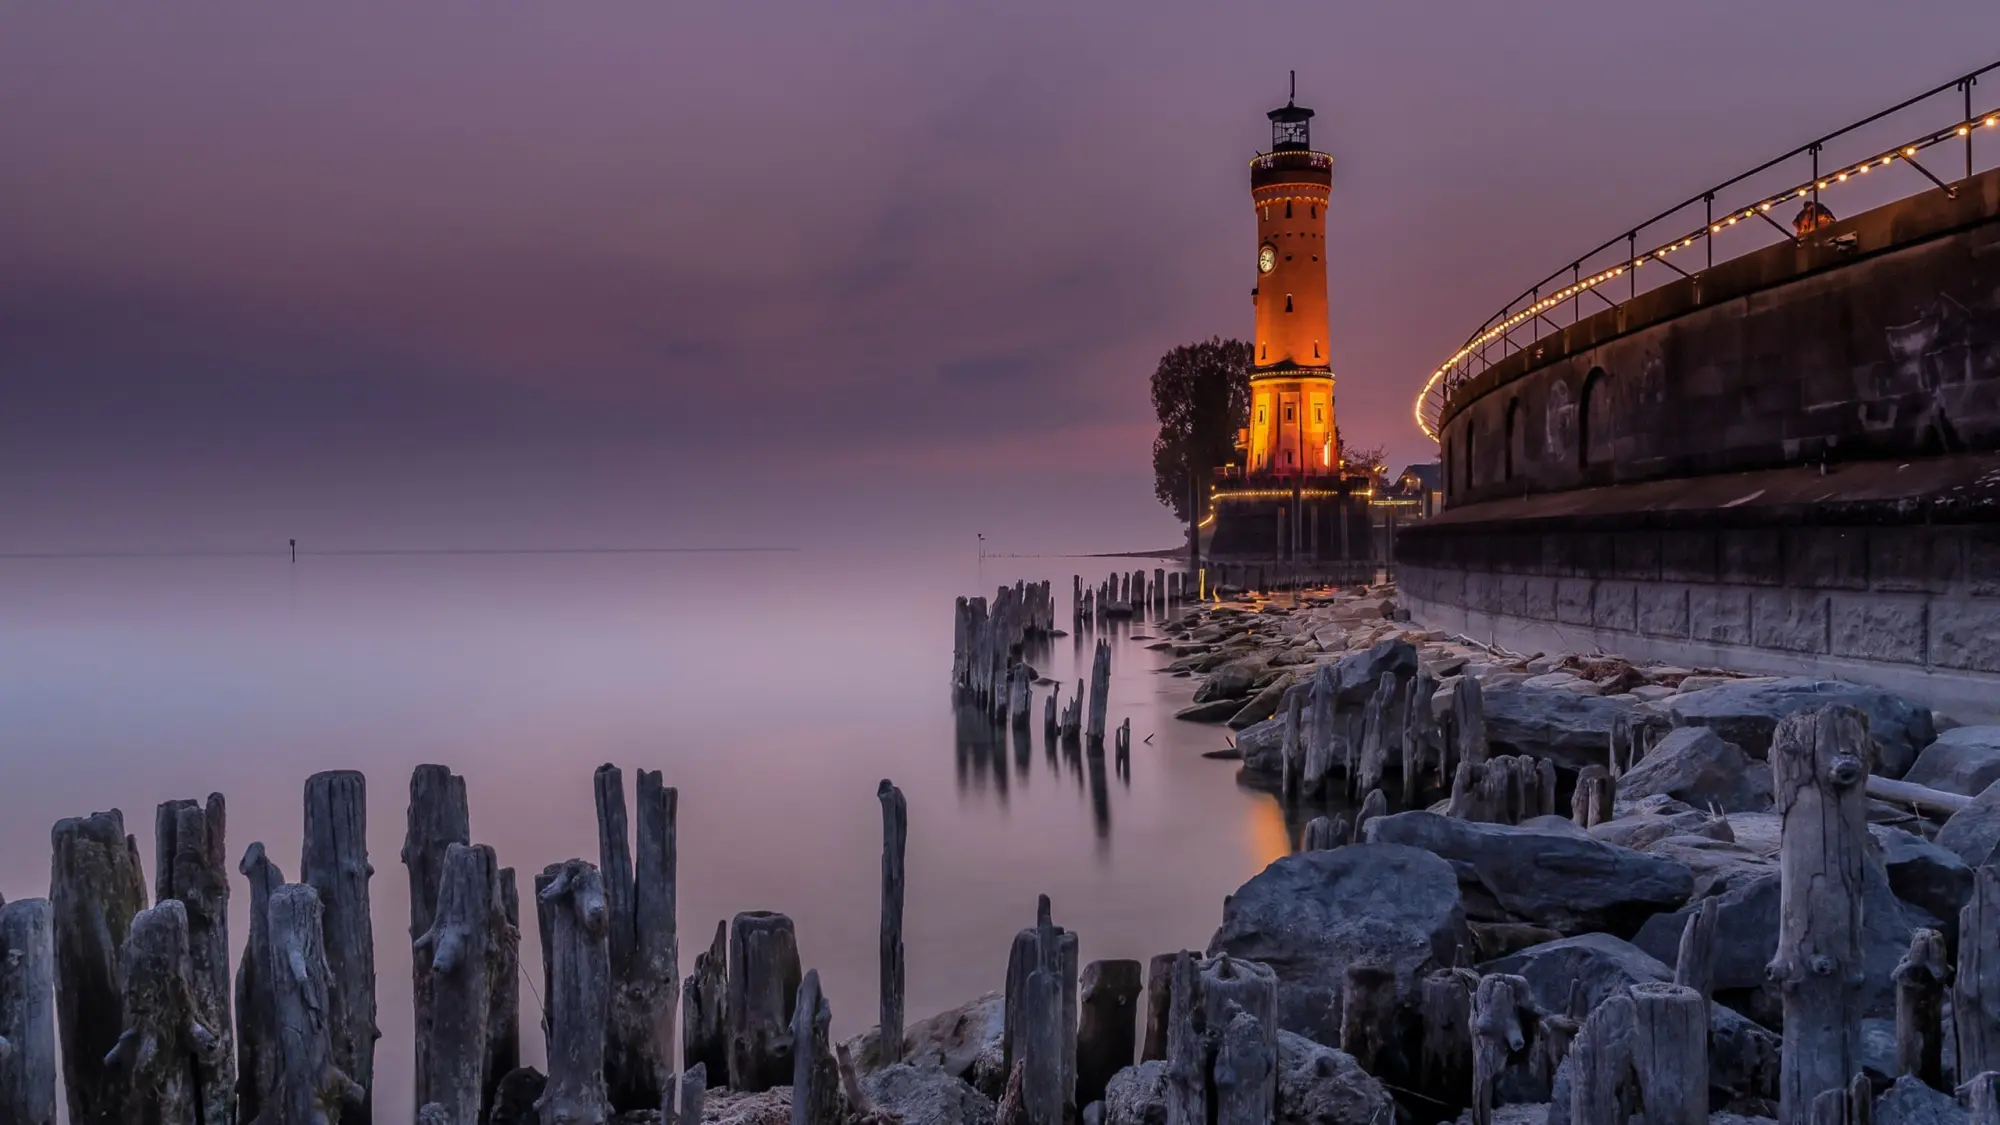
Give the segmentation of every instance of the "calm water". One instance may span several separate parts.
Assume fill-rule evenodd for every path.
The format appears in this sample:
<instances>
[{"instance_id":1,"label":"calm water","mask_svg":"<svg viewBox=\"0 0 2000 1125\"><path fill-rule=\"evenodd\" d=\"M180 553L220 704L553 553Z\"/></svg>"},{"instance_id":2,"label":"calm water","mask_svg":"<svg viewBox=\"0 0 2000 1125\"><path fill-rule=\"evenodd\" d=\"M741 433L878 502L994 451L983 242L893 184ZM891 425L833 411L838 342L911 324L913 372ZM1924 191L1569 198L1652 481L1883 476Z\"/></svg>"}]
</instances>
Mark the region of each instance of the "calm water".
<instances>
[{"instance_id":1,"label":"calm water","mask_svg":"<svg viewBox=\"0 0 2000 1125\"><path fill-rule=\"evenodd\" d=\"M1053 578L1064 628L1071 574L1100 575L1134 561L798 554L385 556L222 559L0 560L0 893L9 899L47 894L49 827L58 817L120 807L153 875L152 808L163 799L226 794L231 856L260 839L288 877L297 877L303 779L322 768L366 771L379 987L378 1107L409 1104L408 887L399 860L409 770L420 762L444 762L468 778L473 835L524 875L570 856L597 857L590 775L601 762L657 769L680 791L680 918L684 973L720 918L760 907L793 915L805 964L820 970L841 1036L874 1023L880 831L877 780L893 778L909 798L908 1011L913 1021L1000 986L1012 931L1033 921L1036 894L1051 894L1058 923L1079 930L1084 960L1202 947L1219 921L1222 897L1289 848L1276 803L1235 785L1235 763L1201 759L1224 734L1171 720L1193 685L1153 672L1168 658L1122 637L1114 655L1110 720L1133 719L1131 777L1100 777L1045 753L1038 687L1030 745L996 745L983 725L959 723L948 697L952 598L1023 578ZM1059 638L1037 664L1070 689L1089 661L1088 638ZM540 1063L539 1001L524 984L524 1053ZM247 889L235 879L231 944L240 954ZM534 926L525 926L523 964L538 964Z\"/></svg>"}]
</instances>

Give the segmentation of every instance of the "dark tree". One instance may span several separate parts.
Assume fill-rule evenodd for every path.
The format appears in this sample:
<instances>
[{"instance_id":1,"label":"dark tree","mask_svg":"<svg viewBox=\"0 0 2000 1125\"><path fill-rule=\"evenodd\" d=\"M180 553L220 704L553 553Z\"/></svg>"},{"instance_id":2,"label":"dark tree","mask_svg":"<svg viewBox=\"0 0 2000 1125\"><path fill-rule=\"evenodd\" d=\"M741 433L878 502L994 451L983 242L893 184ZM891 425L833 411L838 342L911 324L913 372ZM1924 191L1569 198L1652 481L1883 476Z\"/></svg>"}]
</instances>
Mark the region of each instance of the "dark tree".
<instances>
[{"instance_id":1,"label":"dark tree","mask_svg":"<svg viewBox=\"0 0 2000 1125\"><path fill-rule=\"evenodd\" d=\"M1161 425L1153 447L1157 498L1183 520L1190 519L1189 502L1190 482L1203 483L1214 469L1234 461L1237 431L1247 423L1252 346L1247 342L1219 338L1175 348L1163 356L1151 380L1151 395Z\"/></svg>"},{"instance_id":2,"label":"dark tree","mask_svg":"<svg viewBox=\"0 0 2000 1125\"><path fill-rule=\"evenodd\" d=\"M1339 455L1344 471L1350 475L1365 475L1379 479L1386 471L1385 451L1383 446L1357 449L1346 444L1343 438L1339 438Z\"/></svg>"}]
</instances>

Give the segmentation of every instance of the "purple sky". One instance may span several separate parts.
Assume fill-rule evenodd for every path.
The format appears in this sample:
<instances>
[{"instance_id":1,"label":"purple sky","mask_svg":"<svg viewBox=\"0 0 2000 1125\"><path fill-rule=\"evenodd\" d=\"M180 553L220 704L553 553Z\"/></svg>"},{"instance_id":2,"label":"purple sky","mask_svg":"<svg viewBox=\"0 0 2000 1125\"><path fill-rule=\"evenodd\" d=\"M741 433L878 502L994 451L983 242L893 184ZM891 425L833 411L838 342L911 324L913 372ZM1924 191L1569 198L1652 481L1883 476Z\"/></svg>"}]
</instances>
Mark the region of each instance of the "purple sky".
<instances>
[{"instance_id":1,"label":"purple sky","mask_svg":"<svg viewBox=\"0 0 2000 1125\"><path fill-rule=\"evenodd\" d=\"M1003 550L1169 545L1176 531L1150 495L1148 375L1158 354L1181 341L1250 333L1254 246L1245 167L1295 66L1320 146L1337 157L1331 226L1332 349L1343 431L1401 462L1430 455L1407 410L1425 374L1512 292L1638 217L1822 131L1992 59L2000 33L1993 2L1679 3L1135 4L661 4L27 5L0 21L0 516L8 549L262 544L288 536L336 544L955 540L982 529Z\"/></svg>"}]
</instances>

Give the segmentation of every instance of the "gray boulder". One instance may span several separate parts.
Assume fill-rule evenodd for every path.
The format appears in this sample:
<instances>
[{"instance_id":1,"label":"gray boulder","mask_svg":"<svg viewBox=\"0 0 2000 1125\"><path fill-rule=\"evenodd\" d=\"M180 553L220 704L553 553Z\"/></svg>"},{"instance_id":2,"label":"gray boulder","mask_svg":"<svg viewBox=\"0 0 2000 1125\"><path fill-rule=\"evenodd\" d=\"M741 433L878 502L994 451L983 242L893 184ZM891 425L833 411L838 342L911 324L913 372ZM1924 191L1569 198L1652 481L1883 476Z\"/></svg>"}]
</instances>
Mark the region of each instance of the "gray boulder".
<instances>
[{"instance_id":1,"label":"gray boulder","mask_svg":"<svg viewBox=\"0 0 2000 1125\"><path fill-rule=\"evenodd\" d=\"M1280 774L1282 762L1282 745L1285 723L1282 703L1277 717L1256 723L1240 731L1236 738L1236 744L1241 755L1243 769L1250 773L1275 777Z\"/></svg>"},{"instance_id":2,"label":"gray boulder","mask_svg":"<svg viewBox=\"0 0 2000 1125\"><path fill-rule=\"evenodd\" d=\"M1103 1102L1103 1125L1166 1125L1166 1064L1158 1059L1120 1069L1108 1082Z\"/></svg>"},{"instance_id":3,"label":"gray boulder","mask_svg":"<svg viewBox=\"0 0 2000 1125\"><path fill-rule=\"evenodd\" d=\"M892 1066L868 1076L861 1082L865 1091L878 1107L897 1114L904 1125L994 1125L996 1104L962 1080L931 1066L914 1066L906 1063Z\"/></svg>"},{"instance_id":4,"label":"gray boulder","mask_svg":"<svg viewBox=\"0 0 2000 1125\"><path fill-rule=\"evenodd\" d=\"M1240 699L1249 695L1269 668L1262 658L1250 657L1233 660L1212 670L1194 695L1193 702L1200 703L1228 699Z\"/></svg>"},{"instance_id":5,"label":"gray boulder","mask_svg":"<svg viewBox=\"0 0 2000 1125\"><path fill-rule=\"evenodd\" d=\"M1735 886L1778 871L1775 860L1756 853L1735 842L1694 835L1675 835L1654 841L1639 850L1688 865L1693 875L1694 883L1690 901L1722 893Z\"/></svg>"},{"instance_id":6,"label":"gray boulder","mask_svg":"<svg viewBox=\"0 0 2000 1125\"><path fill-rule=\"evenodd\" d=\"M1651 914L1680 907L1692 892L1693 874L1684 864L1566 832L1467 821L1422 810L1371 819L1365 829L1368 842L1418 847L1450 861L1459 877L1469 914L1483 921L1529 921L1566 933L1599 930L1630 934Z\"/></svg>"},{"instance_id":7,"label":"gray boulder","mask_svg":"<svg viewBox=\"0 0 2000 1125\"><path fill-rule=\"evenodd\" d=\"M1954 938L1959 912L1971 895L1975 873L1956 853L1911 833L1880 825L1870 825L1870 832L1878 847L1890 887L1898 899L1942 923L1952 947L1957 947Z\"/></svg>"},{"instance_id":8,"label":"gray boulder","mask_svg":"<svg viewBox=\"0 0 2000 1125\"><path fill-rule=\"evenodd\" d=\"M1777 952L1780 875L1775 873L1739 885L1716 897L1717 909L1713 963L1717 998L1749 1010L1752 1016L1775 1022L1783 1004L1765 969ZM1870 862L1864 875L1863 896L1864 1001L1868 1015L1894 1015L1894 989L1890 974L1908 947L1913 929L1880 864ZM1674 964L1690 907L1651 918L1632 941L1643 951L1670 966Z\"/></svg>"},{"instance_id":9,"label":"gray boulder","mask_svg":"<svg viewBox=\"0 0 2000 1125\"><path fill-rule=\"evenodd\" d=\"M1677 726L1708 727L1753 758L1766 759L1778 721L1795 712L1835 703L1853 706L1864 713L1876 751L1875 774L1899 779L1915 760L1919 750L1933 742L1935 733L1930 711L1915 707L1899 696L1881 690L1835 680L1796 677L1772 682L1726 684L1675 696L1663 704Z\"/></svg>"},{"instance_id":10,"label":"gray boulder","mask_svg":"<svg viewBox=\"0 0 2000 1125\"><path fill-rule=\"evenodd\" d=\"M1346 968L1357 963L1387 967L1396 975L1399 1000L1414 1001L1425 973L1452 962L1459 947L1472 947L1460 901L1459 884L1450 864L1423 850L1380 842L1298 854L1278 859L1224 901L1223 922L1206 949L1209 956L1220 953L1268 964L1279 980L1279 1027L1321 1042L1336 1042Z\"/></svg>"},{"instance_id":11,"label":"gray boulder","mask_svg":"<svg viewBox=\"0 0 2000 1125\"><path fill-rule=\"evenodd\" d=\"M1975 869L1995 860L1996 847L2000 847L2000 782L1996 782L1980 792L1969 806L1953 814L1939 831L1936 840L1937 844L1955 853L1969 866Z\"/></svg>"},{"instance_id":12,"label":"gray boulder","mask_svg":"<svg viewBox=\"0 0 2000 1125\"><path fill-rule=\"evenodd\" d=\"M1967 726L1946 731L1919 753L1903 780L1970 797L1976 795L2000 778L2000 726Z\"/></svg>"},{"instance_id":13,"label":"gray boulder","mask_svg":"<svg viewBox=\"0 0 2000 1125\"><path fill-rule=\"evenodd\" d=\"M1351 653L1341 658L1335 666L1336 704L1338 709L1362 708L1375 691L1384 672L1393 672L1400 681L1416 676L1419 666L1418 652L1410 642L1399 639L1391 639L1379 642L1367 650Z\"/></svg>"},{"instance_id":14,"label":"gray boulder","mask_svg":"<svg viewBox=\"0 0 2000 1125\"><path fill-rule=\"evenodd\" d=\"M1276 709L1291 683L1290 675L1281 675L1261 689L1230 718L1228 725L1234 729L1244 729L1274 717Z\"/></svg>"},{"instance_id":15,"label":"gray boulder","mask_svg":"<svg viewBox=\"0 0 2000 1125\"><path fill-rule=\"evenodd\" d=\"M1352 1056L1290 1032L1280 1030L1275 1125L1371 1125L1396 1119L1393 1099L1380 1082L1366 1072Z\"/></svg>"},{"instance_id":16,"label":"gray boulder","mask_svg":"<svg viewBox=\"0 0 2000 1125\"><path fill-rule=\"evenodd\" d=\"M1719 808L1723 812L1759 811L1772 806L1772 776L1767 762L1748 759L1737 746L1704 727L1681 727L1670 732L1618 780L1618 795L1624 799L1656 795L1668 796L1699 809Z\"/></svg>"},{"instance_id":17,"label":"gray boulder","mask_svg":"<svg viewBox=\"0 0 2000 1125\"><path fill-rule=\"evenodd\" d=\"M1613 994L1642 981L1672 981L1672 969L1630 943L1600 932L1545 943L1479 966L1481 973L1512 973L1526 978L1537 1005L1546 1011L1566 1011L1572 982L1581 982L1585 1002L1592 1010ZM1710 1006L1711 1086L1732 1096L1760 1097L1775 1091L1779 1064L1779 1037L1721 1004Z\"/></svg>"},{"instance_id":18,"label":"gray boulder","mask_svg":"<svg viewBox=\"0 0 2000 1125\"><path fill-rule=\"evenodd\" d=\"M1636 711L1636 701L1580 694L1572 691L1486 684L1482 693L1489 742L1494 754L1523 754L1551 758L1568 770L1606 762L1610 735L1615 723Z\"/></svg>"},{"instance_id":19,"label":"gray boulder","mask_svg":"<svg viewBox=\"0 0 2000 1125\"><path fill-rule=\"evenodd\" d=\"M1899 1078L1875 1100L1874 1111L1874 1125L1967 1125L1968 1116L1952 1096L1930 1088L1914 1076L1905 1075Z\"/></svg>"},{"instance_id":20,"label":"gray boulder","mask_svg":"<svg viewBox=\"0 0 2000 1125\"><path fill-rule=\"evenodd\" d=\"M1004 1030L1004 998L1000 992L989 992L971 1001L908 1026L905 1031L903 1061L923 1067L939 1068L948 1076L974 1081L975 1065L985 1053L998 1057ZM846 1042L858 1070L865 1075L881 1068L877 1028L873 1028Z\"/></svg>"},{"instance_id":21,"label":"gray boulder","mask_svg":"<svg viewBox=\"0 0 2000 1125\"><path fill-rule=\"evenodd\" d=\"M1587 834L1595 839L1622 847L1644 850L1659 840L1681 835L1700 835L1718 839L1732 839L1726 828L1726 821L1668 798L1655 797L1636 807L1626 806L1614 820L1594 826Z\"/></svg>"}]
</instances>

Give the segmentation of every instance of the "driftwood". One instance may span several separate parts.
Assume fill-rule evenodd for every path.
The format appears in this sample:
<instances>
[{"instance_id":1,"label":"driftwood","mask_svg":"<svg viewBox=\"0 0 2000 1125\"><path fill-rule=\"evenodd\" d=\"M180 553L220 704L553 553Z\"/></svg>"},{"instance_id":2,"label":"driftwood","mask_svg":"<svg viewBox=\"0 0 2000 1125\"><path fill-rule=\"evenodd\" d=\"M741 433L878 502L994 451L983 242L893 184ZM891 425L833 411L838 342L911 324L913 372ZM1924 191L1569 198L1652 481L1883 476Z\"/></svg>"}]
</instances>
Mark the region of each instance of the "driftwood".
<instances>
[{"instance_id":1,"label":"driftwood","mask_svg":"<svg viewBox=\"0 0 2000 1125\"><path fill-rule=\"evenodd\" d=\"M236 979L238 1114L241 1120L255 1122L266 1106L279 1079L280 1065L273 954L269 926L271 897L285 884L281 871L268 859L261 841L249 844L238 870L247 879L250 891L248 934Z\"/></svg>"},{"instance_id":2,"label":"driftwood","mask_svg":"<svg viewBox=\"0 0 2000 1125\"><path fill-rule=\"evenodd\" d=\"M1680 940L1676 962L1674 984L1692 989L1706 1001L1712 996L1714 975L1713 964L1717 903L1714 897L1707 897L1689 914Z\"/></svg>"},{"instance_id":3,"label":"driftwood","mask_svg":"<svg viewBox=\"0 0 2000 1125\"><path fill-rule=\"evenodd\" d=\"M1580 771L1572 802L1572 818L1577 825L1587 829L1613 819L1616 788L1616 782L1606 767L1592 764Z\"/></svg>"},{"instance_id":4,"label":"driftwood","mask_svg":"<svg viewBox=\"0 0 2000 1125\"><path fill-rule=\"evenodd\" d=\"M731 923L725 1019L730 1088L751 1094L790 1083L793 1073L791 1021L802 977L793 921L783 914L758 911L737 914Z\"/></svg>"},{"instance_id":5,"label":"driftwood","mask_svg":"<svg viewBox=\"0 0 2000 1125\"><path fill-rule=\"evenodd\" d=\"M349 1125L367 1125L371 1122L375 1043L380 1034L376 1025L375 972L369 881L374 872L367 855L366 782L360 771L318 772L307 779L304 789L304 835L299 881L316 889L323 904L323 941L329 976L329 1023L334 1064L365 1092L345 1118Z\"/></svg>"},{"instance_id":6,"label":"driftwood","mask_svg":"<svg viewBox=\"0 0 2000 1125\"><path fill-rule=\"evenodd\" d=\"M903 928L906 877L905 858L907 843L907 803L901 790L885 778L878 785L878 801L882 810L883 846L881 861L881 911L879 941L879 991L878 1060L883 1066L900 1062L903 1056L905 977L905 954Z\"/></svg>"},{"instance_id":7,"label":"driftwood","mask_svg":"<svg viewBox=\"0 0 2000 1125\"><path fill-rule=\"evenodd\" d=\"M600 874L595 866L575 858L545 872L546 881L538 892L538 907L547 914L550 937L548 1079L537 1107L542 1125L604 1125L611 1114L605 1088L606 1034L610 1010L608 945L609 911Z\"/></svg>"},{"instance_id":8,"label":"driftwood","mask_svg":"<svg viewBox=\"0 0 2000 1125\"><path fill-rule=\"evenodd\" d=\"M1136 1025L1142 968L1137 960L1099 960L1084 966L1080 977L1079 1022L1076 1032L1077 1065L1075 1103L1084 1106L1101 1099L1111 1077L1119 1070L1133 1064L1136 1041Z\"/></svg>"},{"instance_id":9,"label":"driftwood","mask_svg":"<svg viewBox=\"0 0 2000 1125\"><path fill-rule=\"evenodd\" d=\"M1352 964L1347 967L1341 999L1340 1047L1370 1073L1383 1073L1383 1065L1394 1051L1398 1020L1396 978L1393 970L1379 965Z\"/></svg>"},{"instance_id":10,"label":"driftwood","mask_svg":"<svg viewBox=\"0 0 2000 1125\"><path fill-rule=\"evenodd\" d=\"M1854 709L1836 706L1795 714L1779 723L1770 752L1777 809L1782 818L1780 917L1777 950L1768 972L1781 991L1784 1009L1779 1120L1782 1125L1806 1122L1814 1100L1823 1091L1841 1089L1861 1067L1859 1028L1865 1012L1861 990L1864 983L1862 901L1868 837L1864 781L1870 769L1870 745L1863 718Z\"/></svg>"},{"instance_id":11,"label":"driftwood","mask_svg":"<svg viewBox=\"0 0 2000 1125\"><path fill-rule=\"evenodd\" d=\"M125 1103L122 1091L111 1079L104 1062L125 1026L122 968L126 943L135 915L147 905L147 891L134 841L125 832L121 812L115 810L58 821L52 831L53 857L51 887L57 1011L64 1087L71 1125L121 1125Z\"/></svg>"},{"instance_id":12,"label":"driftwood","mask_svg":"<svg viewBox=\"0 0 2000 1125\"><path fill-rule=\"evenodd\" d=\"M791 1125L840 1125L842 1118L842 1101L837 1064L832 1054L830 1039L830 1008L821 992L817 969L805 973L796 995L796 1007L791 1020L793 1074L791 1079Z\"/></svg>"},{"instance_id":13,"label":"driftwood","mask_svg":"<svg viewBox=\"0 0 2000 1125\"><path fill-rule=\"evenodd\" d=\"M693 973L684 981L683 1034L685 1067L689 1070L700 1068L709 1084L719 1086L726 1085L728 1072L726 1021L728 986L728 927L726 921L718 921L710 948L696 956Z\"/></svg>"},{"instance_id":14,"label":"driftwood","mask_svg":"<svg viewBox=\"0 0 2000 1125\"><path fill-rule=\"evenodd\" d=\"M54 999L53 907L47 899L26 899L0 905L0 1120L17 1125L54 1125L56 1114L56 1080L57 1066Z\"/></svg>"},{"instance_id":15,"label":"driftwood","mask_svg":"<svg viewBox=\"0 0 2000 1125\"><path fill-rule=\"evenodd\" d=\"M156 807L155 901L178 900L185 909L189 960L188 980L195 1018L214 1038L218 1049L202 1053L196 1076L203 1122L228 1122L236 1113L236 1083L231 1004L232 983L229 974L228 909L230 893L226 856L226 806L222 794L212 792L204 805L191 800L168 801Z\"/></svg>"},{"instance_id":16,"label":"driftwood","mask_svg":"<svg viewBox=\"0 0 2000 1125\"><path fill-rule=\"evenodd\" d=\"M417 1103L440 1105L448 1125L480 1125L484 1100L498 1077L489 1078L492 991L501 951L511 939L500 895L497 861L490 846L453 844L448 849L432 928L413 945L415 959L432 973L432 1020L422 1031L430 1037L428 1087L417 1089Z\"/></svg>"},{"instance_id":17,"label":"driftwood","mask_svg":"<svg viewBox=\"0 0 2000 1125\"><path fill-rule=\"evenodd\" d=\"M1893 972L1897 1003L1896 1042L1898 1075L1909 1074L1935 1089L1944 1088L1942 1057L1943 1034L1942 1015L1947 974L1945 941L1937 930L1919 929L1913 935L1910 947Z\"/></svg>"},{"instance_id":18,"label":"driftwood","mask_svg":"<svg viewBox=\"0 0 2000 1125\"><path fill-rule=\"evenodd\" d=\"M1956 1071L1960 1076L2000 1070L2000 869L1988 863L1975 871L1973 892L1960 914L1959 947L1952 995L1956 1033Z\"/></svg>"},{"instance_id":19,"label":"driftwood","mask_svg":"<svg viewBox=\"0 0 2000 1125\"><path fill-rule=\"evenodd\" d=\"M1974 798L1934 789L1913 783L1876 776L1871 774L1866 781L1866 792L1869 797L1896 804L1911 805L1948 817L1969 806Z\"/></svg>"},{"instance_id":20,"label":"driftwood","mask_svg":"<svg viewBox=\"0 0 2000 1125\"><path fill-rule=\"evenodd\" d=\"M286 1125L343 1125L345 1105L358 1103L364 1093L333 1062L330 1029L327 1022L329 983L323 944L322 908L318 893L304 884L286 884L269 895L268 932L271 954L271 987L274 1028L282 1029L272 1051L276 1070L263 1112L264 1120Z\"/></svg>"},{"instance_id":21,"label":"driftwood","mask_svg":"<svg viewBox=\"0 0 2000 1125\"><path fill-rule=\"evenodd\" d=\"M1274 1120L1277 1058L1273 1040L1259 1020L1248 1012L1236 1010L1232 1018L1220 1031L1220 1042L1213 1068L1217 1108L1216 1125L1267 1125Z\"/></svg>"},{"instance_id":22,"label":"driftwood","mask_svg":"<svg viewBox=\"0 0 2000 1125\"><path fill-rule=\"evenodd\" d=\"M417 765L410 779L405 840L400 857L407 869L410 900L410 942L415 943L432 929L446 853L451 844L470 844L469 816L464 779L440 764ZM428 1032L432 1017L431 988L434 976L421 959L413 964L412 997L415 1021L414 1074L416 1091L431 1089L429 1051L432 1038Z\"/></svg>"},{"instance_id":23,"label":"driftwood","mask_svg":"<svg viewBox=\"0 0 2000 1125\"><path fill-rule=\"evenodd\" d=\"M204 1120L202 1072L211 1072L227 1046L202 1020L193 993L187 910L179 900L168 900L135 916L124 952L124 1029L103 1063L115 1086L125 1094L131 1121L155 1125L197 1125Z\"/></svg>"}]
</instances>

